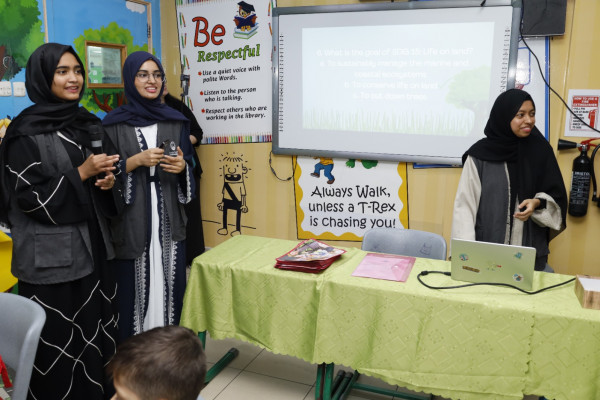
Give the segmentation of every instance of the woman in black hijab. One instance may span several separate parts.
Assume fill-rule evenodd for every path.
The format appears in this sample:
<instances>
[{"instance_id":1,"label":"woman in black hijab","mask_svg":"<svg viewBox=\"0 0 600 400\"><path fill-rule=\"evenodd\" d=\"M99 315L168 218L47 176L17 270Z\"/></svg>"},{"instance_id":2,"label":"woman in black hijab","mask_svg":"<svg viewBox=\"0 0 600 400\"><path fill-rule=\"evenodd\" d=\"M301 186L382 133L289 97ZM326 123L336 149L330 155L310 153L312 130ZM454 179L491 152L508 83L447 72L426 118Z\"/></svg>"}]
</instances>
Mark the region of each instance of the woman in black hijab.
<instances>
[{"instance_id":1,"label":"woman in black hijab","mask_svg":"<svg viewBox=\"0 0 600 400\"><path fill-rule=\"evenodd\" d=\"M186 264L185 245L187 220L183 205L190 203L195 191L195 184L192 172L192 156L193 150L190 140L189 121L184 115L161 102L161 94L165 84L163 68L159 60L150 53L139 51L129 55L124 63L123 74L127 104L110 112L103 120L107 133L119 150L121 170L126 171L125 208L123 214L110 220L117 258L111 263L116 273L119 286L118 304L120 313L119 334L120 340L157 326L179 324L186 279Z\"/></svg>"},{"instance_id":2,"label":"woman in black hijab","mask_svg":"<svg viewBox=\"0 0 600 400\"><path fill-rule=\"evenodd\" d=\"M116 285L106 266L106 261L112 254L105 217L118 212L118 191L112 189L115 182L114 165L119 155L93 154L94 141L103 139L100 132L96 138L89 135L93 124L102 132L99 119L78 105L84 91L85 75L82 63L72 47L55 43L47 43L35 50L29 59L26 68L26 87L28 95L34 104L23 111L10 124L0 150L3 215L0 220L11 228L13 243L12 273L19 279L19 294L38 302L46 310L46 322L42 332L30 383L30 399L108 399L113 390L109 381L105 379L104 366L115 352L115 340L118 317L112 302L116 294ZM104 150L110 150L110 143L104 140Z\"/></svg>"},{"instance_id":3,"label":"woman in black hijab","mask_svg":"<svg viewBox=\"0 0 600 400\"><path fill-rule=\"evenodd\" d=\"M552 147L535 126L535 106L532 98L526 91L511 89L499 95L494 104L484 131L486 137L475 143L463 156L463 170L457 191L454 207L452 237L456 238L536 247L536 270L552 271L547 262L549 252L548 242L566 228L567 193Z\"/></svg>"}]
</instances>

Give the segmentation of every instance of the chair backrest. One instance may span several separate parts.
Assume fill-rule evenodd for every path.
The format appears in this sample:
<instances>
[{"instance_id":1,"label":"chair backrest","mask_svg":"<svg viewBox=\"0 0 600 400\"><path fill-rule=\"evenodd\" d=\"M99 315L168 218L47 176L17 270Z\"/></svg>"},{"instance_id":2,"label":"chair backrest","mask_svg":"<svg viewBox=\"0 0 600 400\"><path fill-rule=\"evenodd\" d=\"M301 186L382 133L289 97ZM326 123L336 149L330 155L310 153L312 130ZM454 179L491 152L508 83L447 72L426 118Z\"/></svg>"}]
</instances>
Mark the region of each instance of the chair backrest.
<instances>
[{"instance_id":1,"label":"chair backrest","mask_svg":"<svg viewBox=\"0 0 600 400\"><path fill-rule=\"evenodd\" d=\"M383 228L374 228L367 231L363 237L362 246L362 250L376 252L443 260L447 259L447 245L443 236L433 233L424 231L409 229Z\"/></svg>"},{"instance_id":2,"label":"chair backrest","mask_svg":"<svg viewBox=\"0 0 600 400\"><path fill-rule=\"evenodd\" d=\"M0 308L1 312L0 335L0 355L7 366L13 369L15 373L13 392L11 396L11 400L22 400L26 399L33 366L41 331L45 323L46 314L43 308L32 300L12 293L0 293Z\"/></svg>"}]
</instances>

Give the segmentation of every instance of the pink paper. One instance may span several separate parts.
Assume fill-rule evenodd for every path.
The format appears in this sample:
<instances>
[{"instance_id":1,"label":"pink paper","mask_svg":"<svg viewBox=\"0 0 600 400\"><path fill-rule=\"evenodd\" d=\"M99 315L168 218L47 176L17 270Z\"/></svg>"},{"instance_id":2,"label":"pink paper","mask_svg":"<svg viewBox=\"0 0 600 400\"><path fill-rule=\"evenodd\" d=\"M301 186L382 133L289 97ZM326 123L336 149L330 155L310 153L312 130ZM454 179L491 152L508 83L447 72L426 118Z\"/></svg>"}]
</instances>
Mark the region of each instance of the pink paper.
<instances>
[{"instance_id":1,"label":"pink paper","mask_svg":"<svg viewBox=\"0 0 600 400\"><path fill-rule=\"evenodd\" d=\"M377 253L367 253L361 262L352 274L352 276L364 277L394 281L405 282L409 275L415 261L414 257Z\"/></svg>"}]
</instances>

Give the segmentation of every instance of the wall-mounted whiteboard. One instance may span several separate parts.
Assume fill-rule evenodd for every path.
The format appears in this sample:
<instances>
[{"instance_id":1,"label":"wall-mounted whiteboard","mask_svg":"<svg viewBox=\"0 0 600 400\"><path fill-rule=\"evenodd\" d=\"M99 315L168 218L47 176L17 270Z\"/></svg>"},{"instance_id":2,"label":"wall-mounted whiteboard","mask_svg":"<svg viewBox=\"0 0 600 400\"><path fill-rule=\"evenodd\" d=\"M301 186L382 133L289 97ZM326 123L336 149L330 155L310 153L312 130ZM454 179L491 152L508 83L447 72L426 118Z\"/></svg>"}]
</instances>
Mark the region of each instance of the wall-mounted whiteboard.
<instances>
[{"instance_id":1,"label":"wall-mounted whiteboard","mask_svg":"<svg viewBox=\"0 0 600 400\"><path fill-rule=\"evenodd\" d=\"M520 7L509 0L488 0L483 7L480 1L446 1L438 1L281 8L275 8L273 16L274 73L273 78L273 151L278 154L285 154L457 164L466 149L483 136L483 129L495 98L507 88L514 87L518 42Z\"/></svg>"}]
</instances>

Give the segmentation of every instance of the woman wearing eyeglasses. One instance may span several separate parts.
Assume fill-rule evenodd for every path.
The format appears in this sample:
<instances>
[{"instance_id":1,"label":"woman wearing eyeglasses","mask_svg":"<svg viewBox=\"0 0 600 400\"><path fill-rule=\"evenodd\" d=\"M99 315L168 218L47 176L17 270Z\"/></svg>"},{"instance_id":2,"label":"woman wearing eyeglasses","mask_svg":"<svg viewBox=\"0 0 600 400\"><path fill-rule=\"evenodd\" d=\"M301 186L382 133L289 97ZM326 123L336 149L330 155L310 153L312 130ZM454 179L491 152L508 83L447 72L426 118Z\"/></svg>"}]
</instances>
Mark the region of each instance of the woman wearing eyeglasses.
<instances>
[{"instance_id":1,"label":"woman wearing eyeglasses","mask_svg":"<svg viewBox=\"0 0 600 400\"><path fill-rule=\"evenodd\" d=\"M120 313L119 328L120 340L157 326L178 324L183 300L186 262L185 249L186 218L184 207L192 198L195 191L195 184L192 173L192 147L189 137L189 121L179 112L162 103L160 97L165 84L163 68L159 60L148 52L135 52L127 57L123 69L123 75L127 104L110 112L103 121L107 134L118 147L122 171L126 171L125 210L120 216L111 219L111 229L117 258L112 262L118 279L119 295L117 301ZM171 149L174 155L168 155Z\"/></svg>"}]
</instances>

